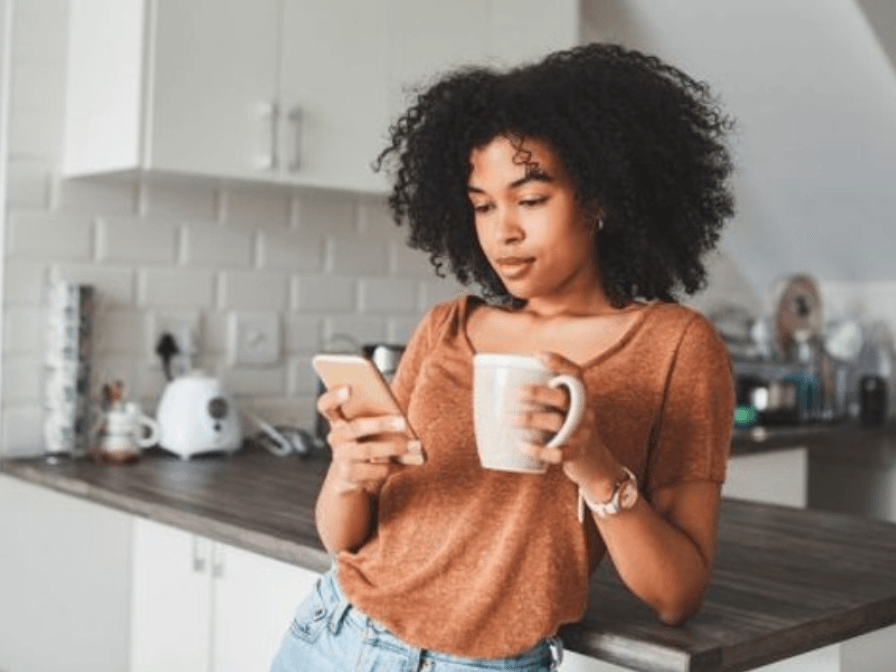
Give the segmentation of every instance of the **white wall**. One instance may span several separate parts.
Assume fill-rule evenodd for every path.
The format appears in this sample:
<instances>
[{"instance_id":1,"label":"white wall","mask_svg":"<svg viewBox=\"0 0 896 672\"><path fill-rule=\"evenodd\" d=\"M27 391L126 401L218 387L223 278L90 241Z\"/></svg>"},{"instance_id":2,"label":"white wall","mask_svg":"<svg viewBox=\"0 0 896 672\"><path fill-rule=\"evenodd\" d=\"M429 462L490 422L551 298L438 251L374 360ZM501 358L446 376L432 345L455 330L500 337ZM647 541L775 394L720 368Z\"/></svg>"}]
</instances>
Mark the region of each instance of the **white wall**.
<instances>
[{"instance_id":1,"label":"white wall","mask_svg":"<svg viewBox=\"0 0 896 672\"><path fill-rule=\"evenodd\" d=\"M100 293L94 387L121 377L133 397L152 412L165 381L153 351L152 325L156 316L199 317L201 345L200 364L220 376L242 403L274 421L313 424L316 384L309 357L338 333L351 333L362 341L405 341L425 307L460 290L456 283L436 279L424 255L408 250L381 200L349 194L224 189L200 184L59 180L56 174L62 144L68 0L26 0L18 4L14 26L6 270L4 372L2 381L3 449L11 455L41 452L41 288L49 274L94 284ZM236 309L274 310L282 317L285 359L273 368L228 367L225 340L227 311Z\"/></svg>"},{"instance_id":2,"label":"white wall","mask_svg":"<svg viewBox=\"0 0 896 672\"><path fill-rule=\"evenodd\" d=\"M793 272L809 272L820 280L831 317L860 309L896 325L896 268L892 254L896 246L896 194L892 182L896 169L896 79L891 63L859 6L851 0L761 0L719 2L715 0L597 0L585 3L584 38L614 41L655 53L711 85L739 125L734 145L737 163L737 216L723 237L723 252L748 280L761 300L767 301L774 279ZM896 24L896 4L865 0L882 35Z\"/></svg>"}]
</instances>

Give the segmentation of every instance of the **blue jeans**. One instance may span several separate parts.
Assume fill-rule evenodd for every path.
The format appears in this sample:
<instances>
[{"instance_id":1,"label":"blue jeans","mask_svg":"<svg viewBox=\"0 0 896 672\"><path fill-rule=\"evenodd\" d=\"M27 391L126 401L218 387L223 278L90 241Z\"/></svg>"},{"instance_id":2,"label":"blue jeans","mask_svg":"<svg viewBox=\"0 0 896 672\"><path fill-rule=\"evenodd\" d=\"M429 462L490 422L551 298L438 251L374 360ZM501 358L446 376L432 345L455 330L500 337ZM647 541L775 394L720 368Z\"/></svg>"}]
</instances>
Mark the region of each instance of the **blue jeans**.
<instances>
[{"instance_id":1,"label":"blue jeans","mask_svg":"<svg viewBox=\"0 0 896 672\"><path fill-rule=\"evenodd\" d=\"M546 639L527 651L511 658L495 659L462 658L409 646L348 602L342 593L335 578L335 569L331 569L318 580L313 590L300 605L271 667L271 672L478 672L499 671L530 672L555 672L562 658L562 645L557 638Z\"/></svg>"}]
</instances>

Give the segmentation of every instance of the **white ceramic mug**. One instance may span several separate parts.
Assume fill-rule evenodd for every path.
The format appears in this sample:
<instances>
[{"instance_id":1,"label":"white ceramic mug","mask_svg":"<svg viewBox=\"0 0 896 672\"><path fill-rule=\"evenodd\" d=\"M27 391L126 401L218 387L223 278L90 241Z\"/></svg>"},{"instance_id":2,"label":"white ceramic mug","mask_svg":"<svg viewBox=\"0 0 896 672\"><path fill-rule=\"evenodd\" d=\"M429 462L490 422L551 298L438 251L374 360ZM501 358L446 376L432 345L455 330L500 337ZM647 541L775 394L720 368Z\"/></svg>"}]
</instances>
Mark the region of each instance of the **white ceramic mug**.
<instances>
[{"instance_id":1,"label":"white ceramic mug","mask_svg":"<svg viewBox=\"0 0 896 672\"><path fill-rule=\"evenodd\" d=\"M520 442L530 439L530 430L513 426L512 419L519 411L518 393L521 386L541 383L553 387L566 386L570 396L570 406L561 428L545 446L556 447L566 442L581 420L585 405L585 394L582 382L574 376L564 374L554 375L538 358L512 354L476 354L474 358L473 387L474 421L477 446L482 466L489 469L527 473L545 473L548 464L527 455L519 446Z\"/></svg>"},{"instance_id":2,"label":"white ceramic mug","mask_svg":"<svg viewBox=\"0 0 896 672\"><path fill-rule=\"evenodd\" d=\"M158 442L160 428L157 421L142 413L138 404L134 402L127 402L122 408L108 411L104 417L104 426L101 441L101 450L114 453L136 453L141 448L150 447Z\"/></svg>"}]
</instances>

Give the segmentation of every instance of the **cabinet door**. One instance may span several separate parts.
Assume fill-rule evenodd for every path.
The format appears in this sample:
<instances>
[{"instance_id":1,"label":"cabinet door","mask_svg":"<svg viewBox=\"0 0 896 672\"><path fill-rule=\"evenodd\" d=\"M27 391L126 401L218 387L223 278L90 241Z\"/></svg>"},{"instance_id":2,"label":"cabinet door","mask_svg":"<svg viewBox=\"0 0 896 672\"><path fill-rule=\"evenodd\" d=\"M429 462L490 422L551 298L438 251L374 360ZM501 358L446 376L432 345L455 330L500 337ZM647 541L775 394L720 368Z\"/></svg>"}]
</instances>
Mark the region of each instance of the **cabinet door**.
<instances>
[{"instance_id":1,"label":"cabinet door","mask_svg":"<svg viewBox=\"0 0 896 672\"><path fill-rule=\"evenodd\" d=\"M170 672L174 670L188 670L192 672L209 672L209 645L211 633L212 581L209 569L212 544L209 540L166 526L138 518L134 524L131 641L131 672Z\"/></svg>"},{"instance_id":2,"label":"cabinet door","mask_svg":"<svg viewBox=\"0 0 896 672\"><path fill-rule=\"evenodd\" d=\"M145 127L144 165L156 169L224 176L270 179L274 168L274 137L277 121L276 111L279 34L279 0L155 0L154 33L147 71L151 87L147 97L148 109Z\"/></svg>"},{"instance_id":3,"label":"cabinet door","mask_svg":"<svg viewBox=\"0 0 896 672\"><path fill-rule=\"evenodd\" d=\"M490 3L479 0L455 0L451 2L441 2L413 0L388 0L389 18L388 58L389 64L389 99L390 115L402 112L409 102L411 90L427 83L446 71L465 65L486 63L489 56L489 39L491 15Z\"/></svg>"},{"instance_id":4,"label":"cabinet door","mask_svg":"<svg viewBox=\"0 0 896 672\"><path fill-rule=\"evenodd\" d=\"M299 603L312 588L320 574L230 546L215 544L214 572L216 576L215 589L213 648L213 672L244 672L248 670L268 670L272 659L278 649Z\"/></svg>"},{"instance_id":5,"label":"cabinet door","mask_svg":"<svg viewBox=\"0 0 896 672\"><path fill-rule=\"evenodd\" d=\"M298 184L370 191L385 191L386 180L371 170L370 165L384 145L388 123L386 98L387 60L385 43L387 38L387 14L384 0L311 2L307 0L284 0L282 35L283 64L281 86L284 121L281 150L286 180Z\"/></svg>"}]
</instances>

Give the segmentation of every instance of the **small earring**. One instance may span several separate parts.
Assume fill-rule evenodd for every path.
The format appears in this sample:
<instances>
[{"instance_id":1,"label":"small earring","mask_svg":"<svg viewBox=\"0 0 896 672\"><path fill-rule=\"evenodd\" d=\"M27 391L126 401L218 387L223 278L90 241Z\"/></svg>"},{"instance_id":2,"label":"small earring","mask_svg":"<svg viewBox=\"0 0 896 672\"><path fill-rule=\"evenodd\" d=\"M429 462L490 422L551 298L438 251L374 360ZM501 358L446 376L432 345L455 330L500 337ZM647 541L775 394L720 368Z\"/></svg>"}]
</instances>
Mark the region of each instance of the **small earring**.
<instances>
[{"instance_id":1,"label":"small earring","mask_svg":"<svg viewBox=\"0 0 896 672\"><path fill-rule=\"evenodd\" d=\"M604 221L602 217L598 217L597 222L597 229L598 231L602 231L604 227Z\"/></svg>"}]
</instances>

